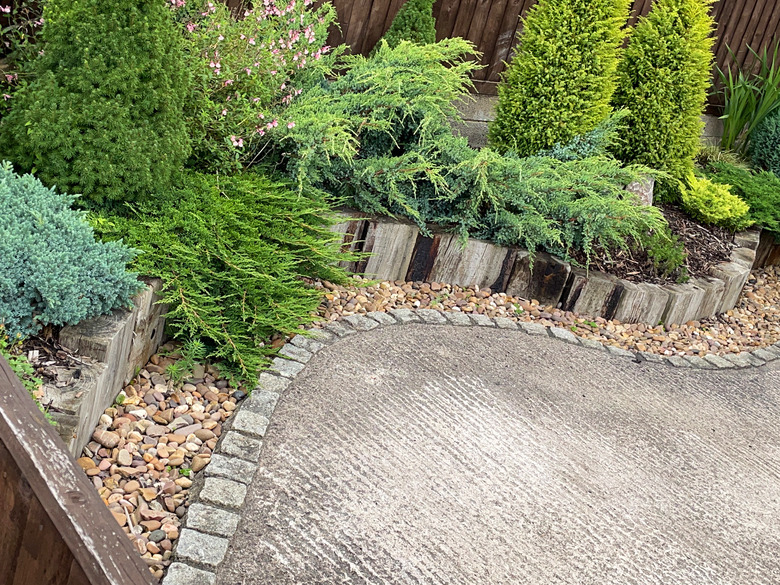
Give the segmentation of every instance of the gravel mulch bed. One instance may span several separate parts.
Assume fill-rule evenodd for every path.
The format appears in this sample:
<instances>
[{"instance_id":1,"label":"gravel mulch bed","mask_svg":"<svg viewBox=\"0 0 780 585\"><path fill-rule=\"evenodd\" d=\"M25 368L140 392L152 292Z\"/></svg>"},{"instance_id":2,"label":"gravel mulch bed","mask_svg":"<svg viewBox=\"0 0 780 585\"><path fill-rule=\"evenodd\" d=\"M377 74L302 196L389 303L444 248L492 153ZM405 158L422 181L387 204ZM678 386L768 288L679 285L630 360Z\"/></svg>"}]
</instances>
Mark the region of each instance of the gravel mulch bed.
<instances>
[{"instance_id":1,"label":"gravel mulch bed","mask_svg":"<svg viewBox=\"0 0 780 585\"><path fill-rule=\"evenodd\" d=\"M705 226L693 220L678 208L664 204L660 208L670 227L672 234L676 235L687 253L686 265L689 277L707 276L713 266L729 260L731 252L735 247L732 233L727 230L711 226ZM589 269L608 273L633 282L644 282L654 284L662 284L676 282L676 274L665 278L656 273L651 260L644 250L618 251L609 256L596 249L596 255L591 260ZM575 254L575 258L582 266L587 262L583 253Z\"/></svg>"},{"instance_id":2,"label":"gravel mulch bed","mask_svg":"<svg viewBox=\"0 0 780 585\"><path fill-rule=\"evenodd\" d=\"M642 324L631 324L563 311L553 307L540 305L537 301L481 289L453 286L441 283L383 282L368 287L368 282L356 276L354 285L340 286L325 282L316 284L328 290L318 313L329 322L349 315L400 308L423 308L484 314L490 317L503 316L517 321L538 322L548 327L563 327L580 336L624 349L666 355L695 355L737 353L770 345L780 340L780 267L769 267L752 272L739 303L734 309L715 318L678 325L652 327Z\"/></svg>"},{"instance_id":3,"label":"gravel mulch bed","mask_svg":"<svg viewBox=\"0 0 780 585\"><path fill-rule=\"evenodd\" d=\"M104 412L90 442L78 462L92 481L104 502L130 539L156 578L162 578L165 568L170 564L171 552L179 535L181 520L189 505L189 491L193 483L193 477L209 463L224 423L229 419L246 393L243 389L234 389L213 366L194 365L190 376L182 382L173 382L165 371L179 356L174 354L167 357L155 355L133 381L122 390L115 404ZM168 345L164 350L172 350L174 346Z\"/></svg>"}]
</instances>

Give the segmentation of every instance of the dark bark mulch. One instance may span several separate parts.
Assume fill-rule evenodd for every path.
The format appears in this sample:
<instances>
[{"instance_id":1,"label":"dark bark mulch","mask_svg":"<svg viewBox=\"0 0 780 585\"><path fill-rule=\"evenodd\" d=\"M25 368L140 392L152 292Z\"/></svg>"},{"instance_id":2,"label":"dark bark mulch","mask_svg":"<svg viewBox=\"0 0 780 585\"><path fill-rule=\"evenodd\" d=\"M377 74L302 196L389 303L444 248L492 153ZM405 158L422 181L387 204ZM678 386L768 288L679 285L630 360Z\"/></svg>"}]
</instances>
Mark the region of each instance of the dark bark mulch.
<instances>
[{"instance_id":1,"label":"dark bark mulch","mask_svg":"<svg viewBox=\"0 0 780 585\"><path fill-rule=\"evenodd\" d=\"M658 206L669 224L672 234L676 235L684 247L687 254L686 266L688 276L692 278L708 275L711 267L729 260L731 252L734 248L733 233L725 229L703 225L692 219L677 207L669 205ZM602 251L597 251L596 256L591 258L589 269L608 273L628 281L661 284L677 282L679 273L675 273L665 278L656 271L645 250L633 250L613 253L611 257ZM583 254L574 257L583 266L586 260Z\"/></svg>"}]
</instances>

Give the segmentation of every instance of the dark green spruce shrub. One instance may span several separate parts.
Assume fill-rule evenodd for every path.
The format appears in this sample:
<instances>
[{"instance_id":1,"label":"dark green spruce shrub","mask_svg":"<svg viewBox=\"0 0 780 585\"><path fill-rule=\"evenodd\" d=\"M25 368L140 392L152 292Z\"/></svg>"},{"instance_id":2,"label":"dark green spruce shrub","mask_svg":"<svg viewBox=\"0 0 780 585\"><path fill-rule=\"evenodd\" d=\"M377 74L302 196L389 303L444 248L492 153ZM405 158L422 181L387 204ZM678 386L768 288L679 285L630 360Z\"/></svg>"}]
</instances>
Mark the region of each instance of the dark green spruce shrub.
<instances>
[{"instance_id":1,"label":"dark green spruce shrub","mask_svg":"<svg viewBox=\"0 0 780 585\"><path fill-rule=\"evenodd\" d=\"M641 18L631 34L628 46L624 52L618 68L618 86L613 99L615 106L630 110L624 138L613 150L620 160L639 163L668 173L675 179L684 181L693 170L693 160L698 150L702 124L700 117L706 102L707 92L711 82L712 42L711 34L713 22L709 13L712 0L656 0L648 16Z\"/></svg>"},{"instance_id":2,"label":"dark green spruce shrub","mask_svg":"<svg viewBox=\"0 0 780 585\"><path fill-rule=\"evenodd\" d=\"M133 205L129 216L103 211L91 217L96 230L109 241L121 238L144 252L136 261L134 267L143 274L163 278L162 298L171 307L167 319L175 337L184 341L199 340L207 344L210 357L223 360L243 378L251 378L274 350L265 344L274 333L290 334L296 332L299 326L314 321L321 294L306 284L301 277L319 277L337 282L345 279L345 273L334 265L346 257L341 255L338 235L328 229L335 222L328 206L320 195L293 192L287 184L253 173L234 176L187 174L184 187L160 194L156 199Z\"/></svg>"},{"instance_id":3,"label":"dark green spruce shrub","mask_svg":"<svg viewBox=\"0 0 780 585\"><path fill-rule=\"evenodd\" d=\"M776 109L775 112L763 120L761 124L754 130L751 136L750 157L754 165L772 172L776 175L780 177L780 109Z\"/></svg>"},{"instance_id":4,"label":"dark green spruce shrub","mask_svg":"<svg viewBox=\"0 0 780 585\"><path fill-rule=\"evenodd\" d=\"M749 217L756 225L774 233L776 237L780 239L780 179L773 172L754 171L724 162L710 162L705 170L706 176L715 183L730 185L734 193L750 206Z\"/></svg>"},{"instance_id":5,"label":"dark green spruce shrub","mask_svg":"<svg viewBox=\"0 0 780 585\"><path fill-rule=\"evenodd\" d=\"M183 114L183 102L189 93L190 79L184 59L182 39L164 2L157 0L47 0L44 9L44 26L41 33L43 53L33 65L34 81L14 94L11 110L0 123L0 150L23 171L33 171L44 184L57 187L63 191L82 194L99 205L150 197L167 187L189 153L189 140Z\"/></svg>"},{"instance_id":6,"label":"dark green spruce shrub","mask_svg":"<svg viewBox=\"0 0 780 585\"><path fill-rule=\"evenodd\" d=\"M126 272L126 265L134 256L134 251L120 243L103 244L95 241L93 231L81 213L70 208L75 198L45 187L31 175L20 176L14 173L7 161L0 168L0 294L0 323L11 338L35 334L44 326L73 324L129 304L131 296L140 289L136 275Z\"/></svg>"},{"instance_id":7,"label":"dark green spruce shrub","mask_svg":"<svg viewBox=\"0 0 780 585\"><path fill-rule=\"evenodd\" d=\"M565 144L575 137L591 131L609 115L620 45L624 36L622 28L628 17L628 0L540 0L525 16L517 52L509 64L498 89L499 97L495 121L489 126L489 144L498 151L514 150L521 155L532 155L560 144Z\"/></svg>"},{"instance_id":8,"label":"dark green spruce shrub","mask_svg":"<svg viewBox=\"0 0 780 585\"><path fill-rule=\"evenodd\" d=\"M433 5L436 0L407 0L397 13L390 27L379 42L386 41L391 48L396 47L402 41L407 41L418 44L428 44L435 43L436 39L435 20L433 16Z\"/></svg>"}]
</instances>

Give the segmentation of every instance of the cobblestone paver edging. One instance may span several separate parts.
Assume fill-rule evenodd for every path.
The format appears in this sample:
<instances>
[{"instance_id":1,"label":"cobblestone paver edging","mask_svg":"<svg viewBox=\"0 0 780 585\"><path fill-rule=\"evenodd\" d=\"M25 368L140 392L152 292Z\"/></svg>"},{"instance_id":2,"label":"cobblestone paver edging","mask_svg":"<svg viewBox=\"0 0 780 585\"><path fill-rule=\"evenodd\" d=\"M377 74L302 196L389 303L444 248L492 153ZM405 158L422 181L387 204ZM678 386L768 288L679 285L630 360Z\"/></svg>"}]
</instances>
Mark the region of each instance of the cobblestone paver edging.
<instances>
[{"instance_id":1,"label":"cobblestone paver edging","mask_svg":"<svg viewBox=\"0 0 780 585\"><path fill-rule=\"evenodd\" d=\"M205 481L193 493L175 553L176 562L171 565L163 581L164 585L213 585L216 581L216 571L227 552L229 541L237 529L247 489L257 469L263 438L279 397L315 354L327 345L345 337L384 326L415 324L444 325L464 327L492 327L519 331L529 335L548 336L570 344L583 346L640 362L646 361L679 368L700 369L728 369L760 366L780 358L780 343L754 351L722 356L711 354L703 356L664 356L642 352L634 352L579 337L565 329L515 321L502 317L491 318L484 315L437 311L432 309L396 309L389 312L373 312L366 315L352 315L309 331L310 336L298 335L282 347L270 370L261 374L256 388L242 404L234 417L229 430L223 434L211 460L204 470Z\"/></svg>"}]
</instances>

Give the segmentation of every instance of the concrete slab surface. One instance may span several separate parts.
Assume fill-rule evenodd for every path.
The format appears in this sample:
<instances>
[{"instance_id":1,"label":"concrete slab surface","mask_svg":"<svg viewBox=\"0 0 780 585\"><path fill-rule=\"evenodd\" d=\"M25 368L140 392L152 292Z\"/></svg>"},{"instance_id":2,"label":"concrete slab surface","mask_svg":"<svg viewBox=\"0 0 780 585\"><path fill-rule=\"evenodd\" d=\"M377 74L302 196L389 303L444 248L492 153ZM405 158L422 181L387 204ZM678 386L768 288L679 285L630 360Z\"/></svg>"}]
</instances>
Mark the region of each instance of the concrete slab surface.
<instances>
[{"instance_id":1,"label":"concrete slab surface","mask_svg":"<svg viewBox=\"0 0 780 585\"><path fill-rule=\"evenodd\" d=\"M780 581L780 365L736 371L694 370L631 360L546 338L494 328L461 328L415 324L379 329L347 337L317 353L281 397L266 434L259 467L241 511L242 517L217 576L217 585L301 584L584 585L777 585Z\"/></svg>"}]
</instances>

